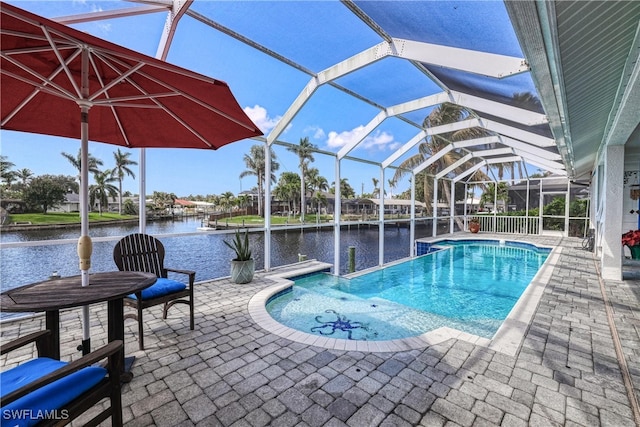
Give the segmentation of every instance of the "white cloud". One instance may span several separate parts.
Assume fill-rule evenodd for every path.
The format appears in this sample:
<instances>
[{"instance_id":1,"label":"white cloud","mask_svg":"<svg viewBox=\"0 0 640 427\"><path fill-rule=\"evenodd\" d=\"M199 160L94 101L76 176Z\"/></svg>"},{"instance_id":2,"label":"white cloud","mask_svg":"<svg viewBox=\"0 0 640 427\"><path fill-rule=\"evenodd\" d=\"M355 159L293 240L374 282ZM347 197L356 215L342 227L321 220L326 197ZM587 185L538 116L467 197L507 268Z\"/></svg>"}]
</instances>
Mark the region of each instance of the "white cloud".
<instances>
[{"instance_id":1,"label":"white cloud","mask_svg":"<svg viewBox=\"0 0 640 427\"><path fill-rule=\"evenodd\" d=\"M322 140L326 138L326 135L323 129L317 126L313 125L309 126L308 126L304 129L303 134L311 134L313 139L318 140Z\"/></svg>"},{"instance_id":2,"label":"white cloud","mask_svg":"<svg viewBox=\"0 0 640 427\"><path fill-rule=\"evenodd\" d=\"M268 134L276 125L280 120L282 116L277 116L273 118L268 116L267 110L263 107L258 105L253 106L255 107L244 107L244 111L247 115L256 125L264 134Z\"/></svg>"},{"instance_id":3,"label":"white cloud","mask_svg":"<svg viewBox=\"0 0 640 427\"><path fill-rule=\"evenodd\" d=\"M390 148L394 143L394 136L386 132L376 131L373 135L369 135L365 139L362 144L363 148L372 149L384 150Z\"/></svg>"},{"instance_id":4,"label":"white cloud","mask_svg":"<svg viewBox=\"0 0 640 427\"><path fill-rule=\"evenodd\" d=\"M329 147L334 148L339 148L361 139L364 133L364 126L359 126L354 129L350 131L345 131L338 133L334 131L329 131L327 143Z\"/></svg>"},{"instance_id":5,"label":"white cloud","mask_svg":"<svg viewBox=\"0 0 640 427\"><path fill-rule=\"evenodd\" d=\"M382 150L399 148L400 142L394 141L393 135L383 131L375 131L373 134L366 136L358 146L367 149L375 149ZM327 143L330 148L339 148L352 143L353 142L361 140L364 135L364 126L359 126L352 130L339 133L333 131L329 132Z\"/></svg>"},{"instance_id":6,"label":"white cloud","mask_svg":"<svg viewBox=\"0 0 640 427\"><path fill-rule=\"evenodd\" d=\"M97 27L104 33L110 33L112 28L111 25L112 24L101 24Z\"/></svg>"},{"instance_id":7,"label":"white cloud","mask_svg":"<svg viewBox=\"0 0 640 427\"><path fill-rule=\"evenodd\" d=\"M396 141L389 145L388 147L391 151L395 151L401 147L402 145L401 143Z\"/></svg>"}]
</instances>

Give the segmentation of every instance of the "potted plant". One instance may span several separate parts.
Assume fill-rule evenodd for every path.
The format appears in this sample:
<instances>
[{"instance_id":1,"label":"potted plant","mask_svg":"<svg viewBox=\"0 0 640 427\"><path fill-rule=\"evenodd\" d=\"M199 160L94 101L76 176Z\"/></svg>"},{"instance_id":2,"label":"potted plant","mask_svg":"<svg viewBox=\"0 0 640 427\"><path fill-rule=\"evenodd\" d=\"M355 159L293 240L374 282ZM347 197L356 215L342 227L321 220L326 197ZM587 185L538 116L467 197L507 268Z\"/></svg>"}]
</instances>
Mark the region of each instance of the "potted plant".
<instances>
[{"instance_id":1,"label":"potted plant","mask_svg":"<svg viewBox=\"0 0 640 427\"><path fill-rule=\"evenodd\" d=\"M231 260L231 279L234 283L241 284L248 283L252 281L255 269L254 259L252 257L252 252L249 245L248 232L246 229L243 236L240 231L236 229L235 238L230 242L224 239L224 243L234 251L237 256Z\"/></svg>"},{"instance_id":2,"label":"potted plant","mask_svg":"<svg viewBox=\"0 0 640 427\"><path fill-rule=\"evenodd\" d=\"M476 218L471 218L468 224L469 231L472 233L478 233L480 228L480 224L478 219Z\"/></svg>"},{"instance_id":3,"label":"potted plant","mask_svg":"<svg viewBox=\"0 0 640 427\"><path fill-rule=\"evenodd\" d=\"M640 258L640 230L632 230L623 234L621 240L623 245L628 246L630 250L632 259L636 260Z\"/></svg>"}]
</instances>

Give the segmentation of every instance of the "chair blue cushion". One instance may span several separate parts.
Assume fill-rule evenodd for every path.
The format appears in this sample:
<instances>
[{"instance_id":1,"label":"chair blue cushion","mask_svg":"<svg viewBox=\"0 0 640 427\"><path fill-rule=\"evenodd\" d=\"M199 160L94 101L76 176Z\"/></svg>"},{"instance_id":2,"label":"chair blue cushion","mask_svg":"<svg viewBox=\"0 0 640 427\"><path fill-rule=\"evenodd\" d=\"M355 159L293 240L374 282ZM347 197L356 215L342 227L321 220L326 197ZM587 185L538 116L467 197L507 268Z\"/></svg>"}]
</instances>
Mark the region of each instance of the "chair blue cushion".
<instances>
[{"instance_id":1,"label":"chair blue cushion","mask_svg":"<svg viewBox=\"0 0 640 427\"><path fill-rule=\"evenodd\" d=\"M64 406L100 382L107 374L107 369L96 366L84 368L54 382L40 388L17 400L1 408L0 421L0 426L32 426L48 417L65 418ZM26 362L16 367L0 373L0 396L3 396L21 387L66 365L66 362L43 357Z\"/></svg>"},{"instance_id":2,"label":"chair blue cushion","mask_svg":"<svg viewBox=\"0 0 640 427\"><path fill-rule=\"evenodd\" d=\"M142 300L146 300L155 298L163 296L186 289L186 284L178 281L165 278L158 278L156 282L151 286L147 288L142 291ZM127 297L137 299L136 294L131 294Z\"/></svg>"}]
</instances>

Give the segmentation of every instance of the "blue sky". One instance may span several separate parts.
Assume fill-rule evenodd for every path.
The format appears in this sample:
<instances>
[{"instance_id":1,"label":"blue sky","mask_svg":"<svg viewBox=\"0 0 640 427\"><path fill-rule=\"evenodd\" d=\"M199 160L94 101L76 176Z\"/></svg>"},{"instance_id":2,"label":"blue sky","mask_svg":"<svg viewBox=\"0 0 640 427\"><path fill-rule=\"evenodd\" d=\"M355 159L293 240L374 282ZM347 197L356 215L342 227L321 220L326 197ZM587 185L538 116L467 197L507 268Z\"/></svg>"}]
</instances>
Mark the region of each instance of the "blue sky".
<instances>
[{"instance_id":1,"label":"blue sky","mask_svg":"<svg viewBox=\"0 0 640 427\"><path fill-rule=\"evenodd\" d=\"M197 0L192 9L221 23L313 71L317 72L380 42L380 38L336 1L309 2L273 1L209 1ZM309 80L309 75L290 67L185 15L179 24L167 61L227 82L239 103L265 134L269 132ZM257 141L246 140L228 145L216 151L201 150L147 149L147 194L157 191L173 192L178 196L217 194L251 189L257 184L254 177L238 178L245 167L242 158ZM377 113L377 109L353 98L330 86L321 86L279 139L293 144L306 136L322 150L334 152L357 136L359 132ZM77 174L61 152L76 154L80 143L75 140L0 130L0 150L17 169L28 168L35 174ZM339 79L337 83L350 88L367 81L366 96L381 100L384 79L385 107L416 98L416 81L425 87L424 76L407 63L398 77L397 59L389 58ZM74 25L76 28L151 56L155 56L166 13L145 15ZM397 119L386 119L352 155L381 162L396 148L413 137L418 130ZM134 3L105 1L12 1L7 2L49 18L139 5ZM380 179L380 170L376 166L344 160L340 171L358 193L373 191L372 178ZM90 143L90 153L104 162L104 168L113 167L113 153L120 147L99 143ZM283 147L275 145L280 168L277 175L285 171L298 172L298 159ZM314 165L330 183L334 181L335 159L318 153ZM138 194L138 181L128 178L124 181L124 189ZM429 111L416 111L409 116L419 124ZM441 90L434 85L424 88L424 96ZM408 189L407 179L401 181L394 193ZM132 159L138 161L140 150L130 150ZM387 170L385 178L390 179L394 170ZM350 36L345 39L345 28Z\"/></svg>"}]
</instances>

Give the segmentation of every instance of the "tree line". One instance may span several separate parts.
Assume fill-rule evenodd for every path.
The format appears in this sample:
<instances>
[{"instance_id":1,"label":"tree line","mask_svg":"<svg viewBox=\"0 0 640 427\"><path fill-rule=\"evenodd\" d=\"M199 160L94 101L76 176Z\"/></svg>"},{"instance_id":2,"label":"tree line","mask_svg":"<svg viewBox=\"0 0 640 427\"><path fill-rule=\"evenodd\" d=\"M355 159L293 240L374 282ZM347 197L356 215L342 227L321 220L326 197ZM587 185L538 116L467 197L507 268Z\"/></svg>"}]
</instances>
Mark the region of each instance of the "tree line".
<instances>
[{"instance_id":1,"label":"tree line","mask_svg":"<svg viewBox=\"0 0 640 427\"><path fill-rule=\"evenodd\" d=\"M307 207L307 197L311 197L311 204L319 211L322 205L326 205L326 192L335 193L335 182L329 183L312 164L317 147L306 137L300 139L299 144L286 147L298 157L299 173L283 172L277 180L275 174L280 166L273 149L260 144L253 145L243 158L246 168L239 177L256 176L257 186L253 189L258 195L258 214L264 217L265 187L267 178L273 186L272 194L279 200L287 203L290 211L298 212L303 220ZM32 208L37 207L45 213L49 207L64 201L64 195L78 189L80 177L44 175L36 177L27 169L13 170L14 165L4 156L0 156L1 178L5 185L1 188L3 198L21 198ZM118 212L123 213L123 199L122 182L128 176L136 178L130 167L138 164L129 158L130 153L122 153L119 148L114 154L114 167L101 170L104 162L89 155L89 171L93 174L94 182L89 188L90 203L93 207L97 201L99 210L108 205L108 199L118 197ZM455 131L427 136L418 146L418 152L401 163L388 183L390 189L394 189L399 181L411 170L424 162L453 142L486 136L490 133L481 127L471 127ZM426 203L426 214L432 214L433 176L457 162L465 154L459 150L450 150L421 172L415 175L417 200ZM471 112L460 105L443 103L432 110L422 123L425 129L473 119ZM235 197L230 191L221 195L187 196L185 199L207 201L226 209L232 206L246 205L248 200ZM356 192L345 177L339 182L341 197L346 199L356 197ZM176 198L174 194L157 192L153 198L159 200L152 205L164 206ZM450 184L441 179L439 192L447 204L451 203ZM76 157L67 153L61 154L80 172L80 151ZM492 181L480 168L468 179L476 181ZM521 100L522 105L532 104L533 100L526 94L514 94L514 101ZM379 180L373 177L374 192L362 196L379 197L380 191L386 192L378 186ZM266 176L266 155L267 150L270 156L271 170L270 177ZM502 180L506 165L494 165L498 173L498 179ZM396 198L409 198L410 189L397 193ZM453 174L461 173L470 166L463 165L454 170ZM512 180L515 176L514 164L510 163Z\"/></svg>"},{"instance_id":2,"label":"tree line","mask_svg":"<svg viewBox=\"0 0 640 427\"><path fill-rule=\"evenodd\" d=\"M78 172L77 176L44 174L36 176L27 168L12 170L16 166L5 156L0 156L0 178L3 184L0 188L0 196L4 199L11 199L20 200L24 202L28 211L46 213L53 207L65 202L67 195L71 193L78 193L81 179L81 150L75 156L65 152L60 153L67 159ZM138 164L129 158L131 154L118 149L114 154L114 168L100 169L104 162L88 153L88 171L93 174L94 183L88 186L90 206L98 205L98 209L101 215L103 208L108 208L109 198L118 198L118 213L123 214L123 197L131 194L122 190L122 183L126 176L136 177L131 167Z\"/></svg>"}]
</instances>

